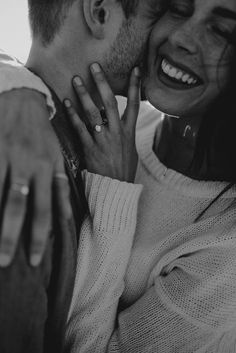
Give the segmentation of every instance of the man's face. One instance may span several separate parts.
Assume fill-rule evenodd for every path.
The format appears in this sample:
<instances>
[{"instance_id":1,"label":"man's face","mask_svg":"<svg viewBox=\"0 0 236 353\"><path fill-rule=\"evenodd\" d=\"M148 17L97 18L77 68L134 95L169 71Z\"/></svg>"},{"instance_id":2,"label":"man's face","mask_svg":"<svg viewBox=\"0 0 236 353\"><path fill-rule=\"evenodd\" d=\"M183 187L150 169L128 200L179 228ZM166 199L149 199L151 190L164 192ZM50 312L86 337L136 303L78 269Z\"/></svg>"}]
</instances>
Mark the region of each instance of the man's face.
<instances>
[{"instance_id":1,"label":"man's face","mask_svg":"<svg viewBox=\"0 0 236 353\"><path fill-rule=\"evenodd\" d=\"M138 65L142 67L143 63L146 59L148 40L151 30L159 19L162 11L162 0L140 0L135 14L130 16L129 19L124 18L122 25L116 38L110 48L106 53L104 57L103 69L106 73L110 83L113 89L116 94L126 95L130 74L130 73L134 66Z\"/></svg>"}]
</instances>

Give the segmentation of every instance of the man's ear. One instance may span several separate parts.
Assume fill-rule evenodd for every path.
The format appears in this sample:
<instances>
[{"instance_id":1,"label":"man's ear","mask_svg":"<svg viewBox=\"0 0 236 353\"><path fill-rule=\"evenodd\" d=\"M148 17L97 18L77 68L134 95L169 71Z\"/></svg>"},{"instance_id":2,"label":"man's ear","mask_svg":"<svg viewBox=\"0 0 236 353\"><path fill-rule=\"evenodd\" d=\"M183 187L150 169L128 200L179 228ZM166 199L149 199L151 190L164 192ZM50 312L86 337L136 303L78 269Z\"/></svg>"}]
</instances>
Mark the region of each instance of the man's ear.
<instances>
[{"instance_id":1,"label":"man's ear","mask_svg":"<svg viewBox=\"0 0 236 353\"><path fill-rule=\"evenodd\" d=\"M87 25L87 26L94 37L98 39L104 39L105 35L104 31L105 27L106 24L110 17L110 13L111 9L110 4L111 0L83 0L83 8L84 18Z\"/></svg>"}]
</instances>

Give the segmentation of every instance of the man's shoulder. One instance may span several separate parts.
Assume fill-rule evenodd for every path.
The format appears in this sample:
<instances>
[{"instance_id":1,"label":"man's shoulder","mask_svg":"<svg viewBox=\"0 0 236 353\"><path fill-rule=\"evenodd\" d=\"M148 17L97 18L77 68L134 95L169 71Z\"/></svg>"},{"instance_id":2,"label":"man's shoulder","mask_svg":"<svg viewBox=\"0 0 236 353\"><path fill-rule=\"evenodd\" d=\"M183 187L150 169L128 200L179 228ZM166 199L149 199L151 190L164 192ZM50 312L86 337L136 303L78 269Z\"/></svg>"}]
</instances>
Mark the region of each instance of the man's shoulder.
<instances>
[{"instance_id":1,"label":"man's shoulder","mask_svg":"<svg viewBox=\"0 0 236 353\"><path fill-rule=\"evenodd\" d=\"M6 92L10 91L14 89L26 88L34 90L44 95L45 96L50 118L54 116L56 111L54 102L53 101L49 89L41 79L41 78L34 73L30 72L19 60L0 49L0 93Z\"/></svg>"},{"instance_id":2,"label":"man's shoulder","mask_svg":"<svg viewBox=\"0 0 236 353\"><path fill-rule=\"evenodd\" d=\"M23 65L18 59L11 55L7 53L3 50L0 47L0 67L3 66L7 65L11 67L23 67Z\"/></svg>"}]
</instances>

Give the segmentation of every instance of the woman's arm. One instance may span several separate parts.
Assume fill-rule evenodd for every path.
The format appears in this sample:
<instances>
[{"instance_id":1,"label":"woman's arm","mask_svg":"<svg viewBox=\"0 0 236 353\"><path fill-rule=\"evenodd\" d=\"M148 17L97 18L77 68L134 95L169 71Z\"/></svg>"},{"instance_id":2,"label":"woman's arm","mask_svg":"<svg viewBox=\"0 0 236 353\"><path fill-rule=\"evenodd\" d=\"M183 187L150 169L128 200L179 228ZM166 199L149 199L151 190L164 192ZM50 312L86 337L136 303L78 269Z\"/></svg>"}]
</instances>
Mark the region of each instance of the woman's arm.
<instances>
[{"instance_id":1,"label":"woman's arm","mask_svg":"<svg viewBox=\"0 0 236 353\"><path fill-rule=\"evenodd\" d=\"M218 225L204 235L203 240L201 228L196 233L196 239L189 241L169 252L159 260L151 276L147 281L147 289L136 302L125 310L118 312L119 299L124 287L124 276L131 249L133 235L128 232L119 232L112 234L114 215L108 212L110 228L97 228L96 223L103 225L104 216L97 205L101 205L99 191L91 190L91 199L96 200L96 194L100 202L94 207L97 211L98 219L93 213L94 221L88 219L82 231L73 306L67 327L67 336L66 347L70 352L91 353L148 353L165 353L176 352L180 353L199 352L233 352L236 341L235 335L236 315L236 254L235 225L231 230L222 228L221 222L226 224L229 219L222 217ZM112 202L107 201L107 207L112 210ZM194 229L188 229L185 235L189 232L189 239ZM136 209L136 200L131 201ZM182 237L181 231L176 236ZM132 217L136 220L134 212Z\"/></svg>"},{"instance_id":2,"label":"woman's arm","mask_svg":"<svg viewBox=\"0 0 236 353\"><path fill-rule=\"evenodd\" d=\"M90 215L84 223L81 232L78 253L78 258L77 271L72 303L67 325L67 332L66 349L72 349L72 352L94 351L98 337L101 335L102 340L97 347L97 351L102 352L101 348L106 346L112 334L119 300L124 288L124 277L130 256L136 226L138 202L143 186L122 182L84 171L84 175L86 190L86 195L89 203ZM88 349L88 340L91 348Z\"/></svg>"},{"instance_id":3,"label":"woman's arm","mask_svg":"<svg viewBox=\"0 0 236 353\"><path fill-rule=\"evenodd\" d=\"M138 300L123 311L118 305L125 285L125 275L131 252L137 218L138 201L137 186L102 176L107 172L111 177L116 171L111 161L122 160L122 154L117 148L116 137L113 128L114 120L110 121L110 115L117 118L115 124L119 124L115 104L112 103L114 112L107 115L108 123L101 131L87 130L82 120L75 121L78 117L72 108L70 115L85 145L87 161L90 169L102 175L85 173L86 192L91 214L84 224L81 232L77 272L73 301L67 326L66 351L85 353L145 353L158 353L221 352L232 351L235 345L236 305L236 270L235 209L209 220L205 219L201 224L193 225L173 235L163 246L162 256L156 259L156 265L147 281L146 291L141 293ZM92 102L84 86L80 84L78 89L81 100L90 116L89 121L91 125L102 123L101 116ZM106 103L114 101L109 95L102 73L97 85L105 88L99 92ZM132 94L133 100L130 94L127 102L133 101L133 110L137 103L137 95L133 94L136 90L133 85ZM122 144L118 139L120 145L126 144L127 140L121 138ZM121 179L122 172L116 177ZM129 136L134 136L131 130ZM92 112L96 112L94 118ZM119 158L115 158L118 152Z\"/></svg>"}]
</instances>

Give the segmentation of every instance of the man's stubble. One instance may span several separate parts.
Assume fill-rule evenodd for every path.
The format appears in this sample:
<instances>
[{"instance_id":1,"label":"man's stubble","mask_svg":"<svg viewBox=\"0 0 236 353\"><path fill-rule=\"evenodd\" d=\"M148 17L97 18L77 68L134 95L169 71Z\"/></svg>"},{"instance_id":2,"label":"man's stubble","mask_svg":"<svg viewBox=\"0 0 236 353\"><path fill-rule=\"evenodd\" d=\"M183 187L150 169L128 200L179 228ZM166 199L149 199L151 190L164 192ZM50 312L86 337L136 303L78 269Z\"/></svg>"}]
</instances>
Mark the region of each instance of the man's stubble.
<instances>
[{"instance_id":1,"label":"man's stubble","mask_svg":"<svg viewBox=\"0 0 236 353\"><path fill-rule=\"evenodd\" d=\"M108 77L114 82L121 82L124 87L124 92L126 93L129 81L131 71L135 66L139 66L142 70L145 66L144 64L146 60L147 50L147 36L137 28L134 18L122 21L124 22L113 44L110 49L105 55L103 68Z\"/></svg>"}]
</instances>

